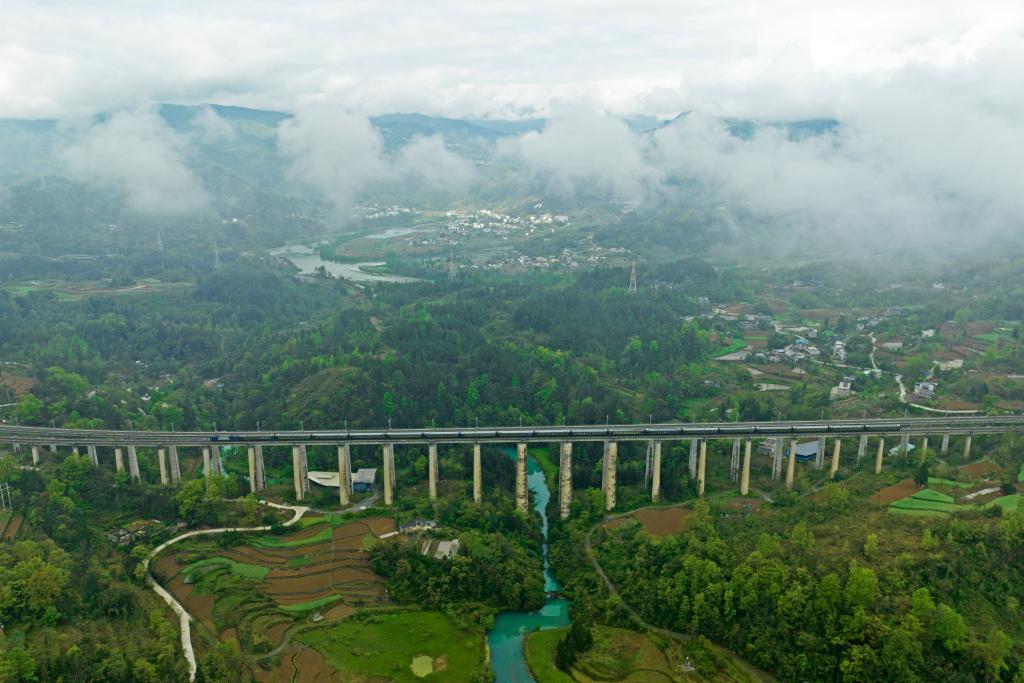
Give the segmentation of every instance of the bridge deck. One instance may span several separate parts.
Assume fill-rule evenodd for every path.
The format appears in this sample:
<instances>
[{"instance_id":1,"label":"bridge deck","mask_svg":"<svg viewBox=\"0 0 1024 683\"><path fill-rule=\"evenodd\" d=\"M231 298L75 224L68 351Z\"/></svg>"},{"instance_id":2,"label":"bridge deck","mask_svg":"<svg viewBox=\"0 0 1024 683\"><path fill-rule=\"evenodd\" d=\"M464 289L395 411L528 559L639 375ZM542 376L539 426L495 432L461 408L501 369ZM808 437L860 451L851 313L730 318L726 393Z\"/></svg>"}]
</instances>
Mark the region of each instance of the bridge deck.
<instances>
[{"instance_id":1,"label":"bridge deck","mask_svg":"<svg viewBox=\"0 0 1024 683\"><path fill-rule=\"evenodd\" d=\"M833 436L889 435L985 434L1024 430L1024 415L800 421L690 423L452 428L357 430L184 432L62 429L0 425L0 443L17 443L29 445L98 446L128 445L159 447L173 446L186 447L208 446L212 443L226 445L373 444L396 443L416 444L435 443L500 443L570 441L632 441L731 438L749 438Z\"/></svg>"}]
</instances>

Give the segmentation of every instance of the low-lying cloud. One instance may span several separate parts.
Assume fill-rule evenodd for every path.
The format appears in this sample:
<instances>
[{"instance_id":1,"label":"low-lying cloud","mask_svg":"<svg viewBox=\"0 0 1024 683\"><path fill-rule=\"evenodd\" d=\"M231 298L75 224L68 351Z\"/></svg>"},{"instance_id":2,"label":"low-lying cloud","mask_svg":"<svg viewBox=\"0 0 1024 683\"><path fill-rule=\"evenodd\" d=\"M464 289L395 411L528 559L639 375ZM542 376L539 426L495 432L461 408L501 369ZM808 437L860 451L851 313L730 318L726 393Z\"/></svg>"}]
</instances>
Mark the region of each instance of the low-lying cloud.
<instances>
[{"instance_id":1,"label":"low-lying cloud","mask_svg":"<svg viewBox=\"0 0 1024 683\"><path fill-rule=\"evenodd\" d=\"M948 67L914 65L878 83L865 83L847 93L838 115L839 125L814 134L795 134L783 124L756 125L752 135L737 136L717 111L693 111L642 135L631 131L615 117L590 107L568 107L541 131L503 144L553 189L568 197L601 191L609 198L683 207L696 206L730 212L730 231L743 230L745 220L773 226L784 241L811 238L871 244L920 244L925 248L949 245L1018 232L1024 227L1024 175L1019 171L1019 150L1024 149L1024 92L1013 84L1018 75L998 70L997 65L1015 59L1024 64L1024 39L1007 41L978 52L971 60Z\"/></svg>"},{"instance_id":2,"label":"low-lying cloud","mask_svg":"<svg viewBox=\"0 0 1024 683\"><path fill-rule=\"evenodd\" d=\"M620 118L612 116L588 102L559 103L554 115L540 132L531 132L499 145L499 153L516 157L537 173L551 191L564 197L575 197L584 190L586 194L603 193L614 199L638 199L645 195L653 183L657 182L660 170L644 158L643 142Z\"/></svg>"},{"instance_id":3,"label":"low-lying cloud","mask_svg":"<svg viewBox=\"0 0 1024 683\"><path fill-rule=\"evenodd\" d=\"M208 205L208 196L187 165L185 159L187 140L174 133L151 108L117 112L106 119L73 132L71 142L60 154L69 175L76 180L99 185L123 193L129 209L146 215L182 215L204 210Z\"/></svg>"},{"instance_id":4,"label":"low-lying cloud","mask_svg":"<svg viewBox=\"0 0 1024 683\"><path fill-rule=\"evenodd\" d=\"M365 191L386 189L399 198L406 190L419 188L452 194L463 191L473 182L475 175L472 163L449 151L440 136L415 137L393 155L387 155L381 133L367 117L331 105L319 104L298 110L294 117L281 123L278 130L278 148L289 161L288 175L294 181L312 188L340 211L347 210Z\"/></svg>"}]
</instances>

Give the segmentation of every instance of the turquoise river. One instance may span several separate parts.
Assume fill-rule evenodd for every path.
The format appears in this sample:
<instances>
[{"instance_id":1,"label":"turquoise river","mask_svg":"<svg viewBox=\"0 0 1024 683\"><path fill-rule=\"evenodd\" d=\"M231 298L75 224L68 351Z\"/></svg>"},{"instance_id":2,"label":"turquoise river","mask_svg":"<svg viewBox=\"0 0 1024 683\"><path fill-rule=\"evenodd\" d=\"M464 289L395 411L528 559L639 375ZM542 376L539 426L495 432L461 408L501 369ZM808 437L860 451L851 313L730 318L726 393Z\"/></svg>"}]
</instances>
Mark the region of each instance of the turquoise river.
<instances>
[{"instance_id":1,"label":"turquoise river","mask_svg":"<svg viewBox=\"0 0 1024 683\"><path fill-rule=\"evenodd\" d=\"M496 683L537 683L530 674L525 660L524 649L525 634L532 631L564 627L569 624L569 600L548 598L541 609L533 612L502 612L497 615L494 626L488 636L491 661ZM528 457L528 487L533 494L534 508L541 516L544 541L542 548L544 566L545 592L560 591L561 586L554 577L549 567L547 542L548 532L547 507L550 494L543 472L534 457ZM513 459L516 451L510 449Z\"/></svg>"}]
</instances>

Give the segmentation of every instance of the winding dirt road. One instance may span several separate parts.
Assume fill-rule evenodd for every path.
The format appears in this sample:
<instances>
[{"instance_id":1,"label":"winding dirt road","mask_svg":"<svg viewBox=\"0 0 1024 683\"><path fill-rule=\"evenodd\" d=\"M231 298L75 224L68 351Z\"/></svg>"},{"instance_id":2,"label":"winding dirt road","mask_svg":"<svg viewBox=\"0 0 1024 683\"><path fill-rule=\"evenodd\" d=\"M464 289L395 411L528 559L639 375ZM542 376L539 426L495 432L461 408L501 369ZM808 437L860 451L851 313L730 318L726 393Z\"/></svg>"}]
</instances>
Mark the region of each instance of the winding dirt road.
<instances>
[{"instance_id":1,"label":"winding dirt road","mask_svg":"<svg viewBox=\"0 0 1024 683\"><path fill-rule=\"evenodd\" d=\"M197 663L191 639L191 616L175 598L155 580L149 569L151 560L167 548L181 541L195 536L235 532L249 532L270 531L270 525L253 527L232 527L205 529L186 532L163 543L148 554L143 563L147 583L171 608L179 616L182 649L189 666L189 681L195 681L197 669ZM265 501L259 501L263 504L273 508L292 511L293 518L282 525L291 526L298 522L310 508L302 506L288 506Z\"/></svg>"}]
</instances>

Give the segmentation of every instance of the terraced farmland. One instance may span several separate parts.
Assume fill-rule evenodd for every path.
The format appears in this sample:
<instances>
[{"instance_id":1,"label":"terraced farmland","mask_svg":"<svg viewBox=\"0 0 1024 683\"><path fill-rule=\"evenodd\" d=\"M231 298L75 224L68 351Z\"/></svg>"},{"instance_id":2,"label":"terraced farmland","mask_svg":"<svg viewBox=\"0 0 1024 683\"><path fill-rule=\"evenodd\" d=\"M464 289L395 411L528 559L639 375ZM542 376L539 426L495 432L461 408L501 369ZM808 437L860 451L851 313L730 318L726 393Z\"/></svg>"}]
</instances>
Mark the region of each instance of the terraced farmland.
<instances>
[{"instance_id":1,"label":"terraced farmland","mask_svg":"<svg viewBox=\"0 0 1024 683\"><path fill-rule=\"evenodd\" d=\"M378 608L390 604L383 579L374 574L363 546L367 539L395 530L392 519L377 518L344 522L338 519L319 518L294 533L280 536L262 535L245 538L237 546L221 547L213 537L198 537L175 546L153 564L153 573L206 628L211 635L220 639L237 638L244 653L257 658L284 644L288 633L298 624L312 625L312 614L319 612L325 623L345 619L361 608ZM265 679L276 666L287 670L306 660L323 660L306 649L296 650L294 646L283 650L284 662L278 657L265 658L266 670L255 666L254 673Z\"/></svg>"},{"instance_id":2,"label":"terraced farmland","mask_svg":"<svg viewBox=\"0 0 1024 683\"><path fill-rule=\"evenodd\" d=\"M920 516L945 516L964 507L956 505L955 500L952 496L933 489L924 489L914 493L910 496L890 502L889 507L890 512Z\"/></svg>"}]
</instances>

